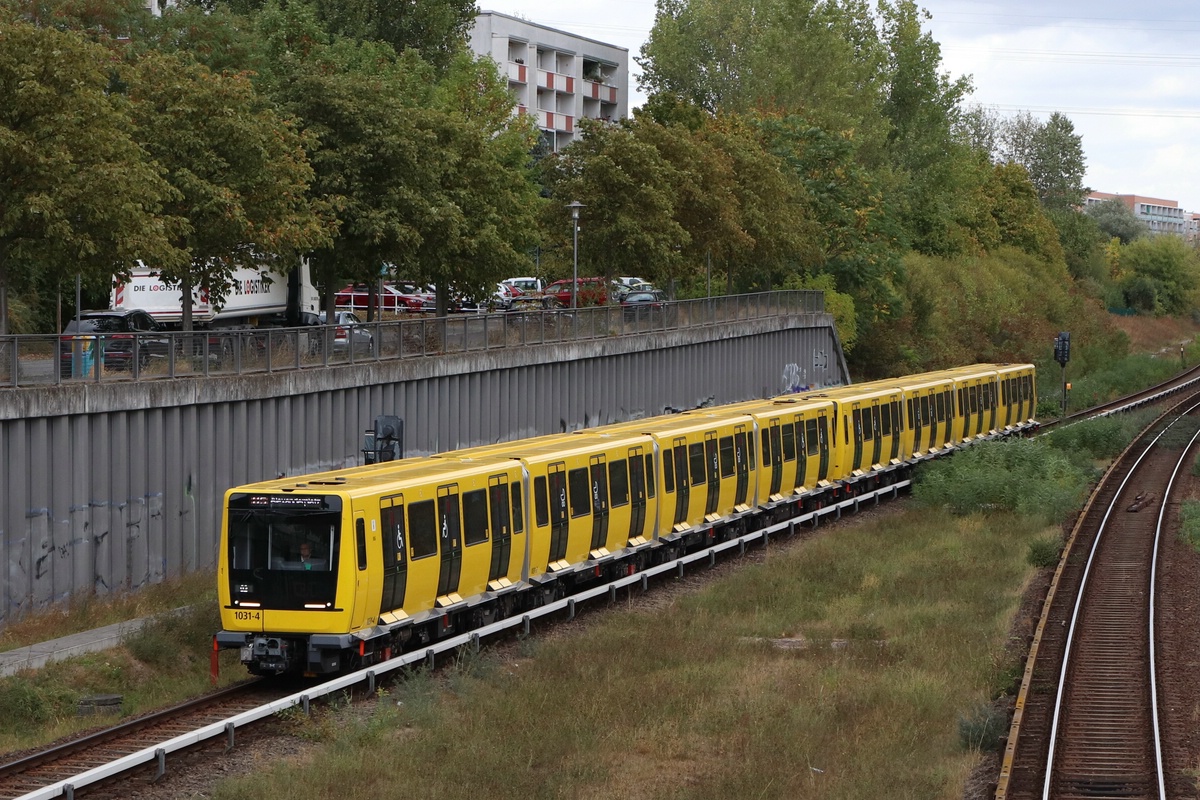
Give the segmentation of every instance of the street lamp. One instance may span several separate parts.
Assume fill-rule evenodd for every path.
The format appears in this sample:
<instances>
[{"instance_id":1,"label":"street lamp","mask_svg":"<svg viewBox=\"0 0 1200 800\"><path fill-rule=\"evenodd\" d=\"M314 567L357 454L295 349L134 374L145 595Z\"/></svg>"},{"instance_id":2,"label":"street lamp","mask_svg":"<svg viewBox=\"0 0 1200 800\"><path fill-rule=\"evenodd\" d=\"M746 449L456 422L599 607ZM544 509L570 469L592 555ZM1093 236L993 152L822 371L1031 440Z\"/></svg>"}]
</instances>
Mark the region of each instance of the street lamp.
<instances>
[{"instance_id":1,"label":"street lamp","mask_svg":"<svg viewBox=\"0 0 1200 800\"><path fill-rule=\"evenodd\" d=\"M578 275L578 235L579 227L578 222L580 210L586 206L575 199L566 206L571 212L573 223L573 279L571 295L571 307L573 311L577 309Z\"/></svg>"}]
</instances>

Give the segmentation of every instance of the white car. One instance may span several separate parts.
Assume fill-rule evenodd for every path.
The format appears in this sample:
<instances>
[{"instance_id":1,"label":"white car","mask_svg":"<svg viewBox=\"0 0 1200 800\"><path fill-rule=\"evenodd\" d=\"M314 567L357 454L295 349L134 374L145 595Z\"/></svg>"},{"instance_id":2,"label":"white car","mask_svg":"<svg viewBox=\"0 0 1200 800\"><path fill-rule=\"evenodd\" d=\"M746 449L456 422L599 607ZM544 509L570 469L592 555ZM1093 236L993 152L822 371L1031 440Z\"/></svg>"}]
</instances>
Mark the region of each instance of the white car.
<instances>
[{"instance_id":1,"label":"white car","mask_svg":"<svg viewBox=\"0 0 1200 800\"><path fill-rule=\"evenodd\" d=\"M519 289L524 294L533 294L542 292L545 288L542 279L533 277L515 277L506 279L502 283Z\"/></svg>"}]
</instances>

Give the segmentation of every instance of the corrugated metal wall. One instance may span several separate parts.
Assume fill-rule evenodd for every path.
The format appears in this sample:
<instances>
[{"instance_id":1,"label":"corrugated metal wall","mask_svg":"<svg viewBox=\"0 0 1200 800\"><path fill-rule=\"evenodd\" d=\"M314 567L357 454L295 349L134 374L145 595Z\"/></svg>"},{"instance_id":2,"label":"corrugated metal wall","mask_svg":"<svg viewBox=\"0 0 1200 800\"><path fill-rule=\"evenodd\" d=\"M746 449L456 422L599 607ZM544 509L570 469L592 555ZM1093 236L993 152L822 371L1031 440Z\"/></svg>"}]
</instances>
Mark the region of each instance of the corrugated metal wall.
<instances>
[{"instance_id":1,"label":"corrugated metal wall","mask_svg":"<svg viewBox=\"0 0 1200 800\"><path fill-rule=\"evenodd\" d=\"M225 489L259 479L354 465L361 462L362 433L380 413L404 418L407 456L590 426L694 407L773 395L804 386L825 386L848 381L831 319L823 314L740 323L714 328L446 357L237 378L75 386L0 392L0 559L6 574L0 601L0 626L28 610L68 599L73 593L135 589L187 571L212 567L219 534L220 505Z\"/></svg>"}]
</instances>

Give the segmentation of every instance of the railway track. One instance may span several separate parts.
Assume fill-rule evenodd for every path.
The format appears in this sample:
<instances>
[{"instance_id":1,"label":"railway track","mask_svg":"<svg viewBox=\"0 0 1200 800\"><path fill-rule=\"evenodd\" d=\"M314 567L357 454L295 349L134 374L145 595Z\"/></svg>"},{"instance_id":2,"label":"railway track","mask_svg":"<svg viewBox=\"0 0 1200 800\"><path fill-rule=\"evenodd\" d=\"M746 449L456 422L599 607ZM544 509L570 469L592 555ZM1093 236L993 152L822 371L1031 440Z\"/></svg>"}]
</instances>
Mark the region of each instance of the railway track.
<instances>
[{"instance_id":1,"label":"railway track","mask_svg":"<svg viewBox=\"0 0 1200 800\"><path fill-rule=\"evenodd\" d=\"M0 798L8 799L27 796L91 769L103 766L164 741L279 698L292 690L270 682L251 680L182 704L133 719L74 740L37 751L0 766ZM74 791L69 790L57 794L72 796ZM162 772L161 758L157 767Z\"/></svg>"},{"instance_id":2,"label":"railway track","mask_svg":"<svg viewBox=\"0 0 1200 800\"><path fill-rule=\"evenodd\" d=\"M1026 666L996 794L997 800L1040 798L1167 798L1167 787L1180 779L1164 766L1164 742L1159 732L1160 690L1156 684L1155 597L1157 554L1175 515L1172 490L1200 431L1200 392L1194 388L1137 438L1108 470L1074 527L1050 588Z\"/></svg>"}]
</instances>

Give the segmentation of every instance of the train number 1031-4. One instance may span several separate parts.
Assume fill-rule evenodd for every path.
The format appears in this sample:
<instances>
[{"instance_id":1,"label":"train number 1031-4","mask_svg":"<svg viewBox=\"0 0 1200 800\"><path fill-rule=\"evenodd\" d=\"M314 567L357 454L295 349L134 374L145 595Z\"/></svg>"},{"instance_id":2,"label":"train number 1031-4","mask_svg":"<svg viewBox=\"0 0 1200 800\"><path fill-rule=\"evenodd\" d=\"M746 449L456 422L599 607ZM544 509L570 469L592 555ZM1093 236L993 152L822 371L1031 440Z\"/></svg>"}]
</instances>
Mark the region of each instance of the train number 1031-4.
<instances>
[{"instance_id":1,"label":"train number 1031-4","mask_svg":"<svg viewBox=\"0 0 1200 800\"><path fill-rule=\"evenodd\" d=\"M261 621L261 611L238 610L234 612L235 619L242 621Z\"/></svg>"}]
</instances>

